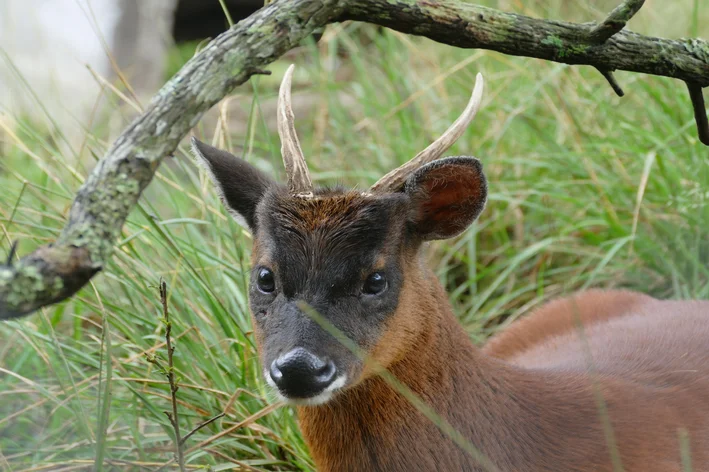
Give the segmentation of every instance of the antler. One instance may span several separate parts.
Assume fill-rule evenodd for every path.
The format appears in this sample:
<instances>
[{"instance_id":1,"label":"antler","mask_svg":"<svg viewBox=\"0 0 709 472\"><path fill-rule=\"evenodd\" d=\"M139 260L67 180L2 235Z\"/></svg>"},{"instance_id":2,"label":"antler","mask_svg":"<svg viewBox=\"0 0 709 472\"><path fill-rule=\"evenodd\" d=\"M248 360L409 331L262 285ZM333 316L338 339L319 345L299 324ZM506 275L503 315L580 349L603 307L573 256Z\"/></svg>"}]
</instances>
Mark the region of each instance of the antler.
<instances>
[{"instance_id":1,"label":"antler","mask_svg":"<svg viewBox=\"0 0 709 472\"><path fill-rule=\"evenodd\" d=\"M293 70L295 66L291 64L285 74L280 87L278 101L278 115L277 119L279 136L281 141L281 151L286 170L289 189L295 195L305 196L312 195L312 183L307 165L295 130L294 119L291 103L291 86Z\"/></svg>"},{"instance_id":2,"label":"antler","mask_svg":"<svg viewBox=\"0 0 709 472\"><path fill-rule=\"evenodd\" d=\"M451 147L462 134L476 115L481 105L484 82L482 75L478 73L470 101L460 117L435 141L409 161L400 167L389 172L370 188L370 193L383 193L399 190L410 174L423 165L440 158L445 151Z\"/></svg>"}]
</instances>

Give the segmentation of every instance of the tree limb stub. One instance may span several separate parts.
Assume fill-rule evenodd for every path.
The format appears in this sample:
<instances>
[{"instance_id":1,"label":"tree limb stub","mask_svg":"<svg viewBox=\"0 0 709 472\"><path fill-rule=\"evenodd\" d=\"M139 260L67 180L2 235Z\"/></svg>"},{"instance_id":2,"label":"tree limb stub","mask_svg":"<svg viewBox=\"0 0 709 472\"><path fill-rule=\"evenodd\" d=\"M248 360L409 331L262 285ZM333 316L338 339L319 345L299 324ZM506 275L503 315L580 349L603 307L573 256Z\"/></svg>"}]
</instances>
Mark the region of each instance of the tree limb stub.
<instances>
[{"instance_id":1,"label":"tree limb stub","mask_svg":"<svg viewBox=\"0 0 709 472\"><path fill-rule=\"evenodd\" d=\"M688 89L693 106L699 139L705 145L709 146L709 121L707 114L702 88L698 85L690 82L687 82Z\"/></svg>"},{"instance_id":2,"label":"tree limb stub","mask_svg":"<svg viewBox=\"0 0 709 472\"><path fill-rule=\"evenodd\" d=\"M624 97L624 92L618 83L612 71L602 69L598 69L600 73L604 76L616 94L620 97Z\"/></svg>"},{"instance_id":3,"label":"tree limb stub","mask_svg":"<svg viewBox=\"0 0 709 472\"><path fill-rule=\"evenodd\" d=\"M648 37L621 29L644 2L628 0L610 14L608 19L593 29L588 25L537 19L469 4L423 0L276 0L218 37L193 58L161 89L143 114L134 121L115 142L81 187L72 206L67 224L57 241L15 262L0 266L0 319L18 317L71 296L90 280L108 261L123 224L164 157L173 153L179 143L206 111L252 75L264 72L263 68L292 48L316 29L330 23L347 20L363 21L459 47L487 49L510 55L531 57L575 65L590 65L601 71L622 70L676 78L688 83L701 136L702 123L696 110L702 87L709 87L709 42L700 39L676 40ZM592 38L592 31L612 32L603 42Z\"/></svg>"}]
</instances>

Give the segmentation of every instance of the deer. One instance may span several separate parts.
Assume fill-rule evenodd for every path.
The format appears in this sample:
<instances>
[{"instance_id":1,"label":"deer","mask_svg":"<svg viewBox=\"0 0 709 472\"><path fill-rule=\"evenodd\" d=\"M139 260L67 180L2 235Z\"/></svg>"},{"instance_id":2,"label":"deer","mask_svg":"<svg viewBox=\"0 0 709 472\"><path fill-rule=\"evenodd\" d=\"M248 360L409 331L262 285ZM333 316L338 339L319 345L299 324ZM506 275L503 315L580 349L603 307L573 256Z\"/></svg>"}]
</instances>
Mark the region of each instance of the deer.
<instances>
[{"instance_id":1,"label":"deer","mask_svg":"<svg viewBox=\"0 0 709 472\"><path fill-rule=\"evenodd\" d=\"M227 211L252 234L249 305L264 378L279 399L295 407L302 433L319 471L626 471L661 472L684 470L690 457L693 471L709 471L709 301L663 301L642 293L617 289L590 289L552 300L494 335L482 347L474 344L456 317L445 290L423 257L429 242L460 236L478 217L486 206L488 186L480 160L469 156L443 156L466 129L482 105L483 77L478 73L470 101L459 118L428 147L400 167L388 173L367 190L314 186L296 133L291 102L292 64L283 78L278 95L278 130L288 182L280 184L245 160L192 138L193 153L208 173ZM433 411L443 423L437 424L384 376L388 372ZM309 308L350 340L365 356L359 356L311 314ZM456 434L452 434L440 425L448 424Z\"/></svg>"}]
</instances>

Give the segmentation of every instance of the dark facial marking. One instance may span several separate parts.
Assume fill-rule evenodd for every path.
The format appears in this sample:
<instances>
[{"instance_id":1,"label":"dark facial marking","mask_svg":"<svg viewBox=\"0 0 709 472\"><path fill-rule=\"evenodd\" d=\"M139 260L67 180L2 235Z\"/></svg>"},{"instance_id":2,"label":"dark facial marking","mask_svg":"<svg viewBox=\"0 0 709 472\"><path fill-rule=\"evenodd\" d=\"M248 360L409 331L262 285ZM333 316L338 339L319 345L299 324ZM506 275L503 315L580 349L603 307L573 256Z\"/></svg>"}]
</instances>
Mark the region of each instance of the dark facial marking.
<instances>
[{"instance_id":1,"label":"dark facial marking","mask_svg":"<svg viewBox=\"0 0 709 472\"><path fill-rule=\"evenodd\" d=\"M266 195L257 212L259 227L256 235L258 252L255 256L250 297L252 311L263 338L263 362L266 367L281 355L297 348L304 348L318 356L334 360L340 372L347 372L350 379L355 378L359 362L356 356L300 309L299 302L305 302L352 340L365 349L374 346L387 318L395 311L403 278L400 265L401 245L405 243L405 219L400 217L407 213L408 198L404 193L375 197L363 196L356 192L342 193L334 192L311 199L294 197L278 189L274 189ZM263 268L260 261L268 261L268 269L273 270L274 292L263 291Z\"/></svg>"}]
</instances>

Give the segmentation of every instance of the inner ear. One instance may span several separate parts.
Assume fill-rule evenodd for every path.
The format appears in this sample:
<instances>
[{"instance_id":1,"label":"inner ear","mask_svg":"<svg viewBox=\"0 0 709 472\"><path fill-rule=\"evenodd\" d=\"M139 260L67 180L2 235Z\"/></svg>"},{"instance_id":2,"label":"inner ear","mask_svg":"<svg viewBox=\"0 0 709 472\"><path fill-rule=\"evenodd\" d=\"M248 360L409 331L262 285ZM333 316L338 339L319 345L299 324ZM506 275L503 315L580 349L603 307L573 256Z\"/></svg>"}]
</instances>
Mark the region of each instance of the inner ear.
<instances>
[{"instance_id":1,"label":"inner ear","mask_svg":"<svg viewBox=\"0 0 709 472\"><path fill-rule=\"evenodd\" d=\"M403 191L410 196L412 206L409 223L415 234L424 240L448 239L461 233L482 213L487 197L487 185L480 161L471 157L452 157L438 160L421 167L408 178Z\"/></svg>"}]
</instances>

